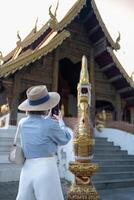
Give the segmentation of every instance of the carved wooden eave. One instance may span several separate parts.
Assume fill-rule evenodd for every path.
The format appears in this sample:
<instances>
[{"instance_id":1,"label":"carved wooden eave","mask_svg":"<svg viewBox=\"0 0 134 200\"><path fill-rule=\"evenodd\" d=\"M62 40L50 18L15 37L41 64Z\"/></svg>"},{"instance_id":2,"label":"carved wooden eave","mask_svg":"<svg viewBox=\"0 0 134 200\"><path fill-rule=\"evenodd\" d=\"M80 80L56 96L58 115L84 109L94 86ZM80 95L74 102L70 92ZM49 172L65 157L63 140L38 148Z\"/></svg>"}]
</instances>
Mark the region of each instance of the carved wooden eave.
<instances>
[{"instance_id":1,"label":"carved wooden eave","mask_svg":"<svg viewBox=\"0 0 134 200\"><path fill-rule=\"evenodd\" d=\"M62 44L62 42L70 36L70 33L68 31L64 30L62 32L57 34L47 45L42 48L32 52L31 54L31 51L26 54L21 54L23 55L18 57L18 58L3 65L2 66L0 69L0 77L7 77L9 75L14 73L18 70L19 70L28 65L36 60L40 59L42 56L46 55L50 52L51 52L55 49L60 45Z\"/></svg>"},{"instance_id":2,"label":"carved wooden eave","mask_svg":"<svg viewBox=\"0 0 134 200\"><path fill-rule=\"evenodd\" d=\"M23 48L27 46L39 38L49 27L49 21L51 20L48 20L42 28L34 34L32 35L30 36L32 37L25 38L23 41Z\"/></svg>"},{"instance_id":3,"label":"carved wooden eave","mask_svg":"<svg viewBox=\"0 0 134 200\"><path fill-rule=\"evenodd\" d=\"M34 38L37 32L34 27L29 34L24 38L23 43L24 44L31 40L33 38Z\"/></svg>"},{"instance_id":4,"label":"carved wooden eave","mask_svg":"<svg viewBox=\"0 0 134 200\"><path fill-rule=\"evenodd\" d=\"M113 49L117 50L120 49L120 45L114 41L109 32L108 33L108 29L106 27L105 23L104 23L100 13L95 2L95 0L92 0L91 3L92 7L98 21L100 26L101 26L102 30L104 33L106 37L111 45Z\"/></svg>"},{"instance_id":5,"label":"carved wooden eave","mask_svg":"<svg viewBox=\"0 0 134 200\"><path fill-rule=\"evenodd\" d=\"M67 13L61 21L60 20L58 27L59 25L59 30L62 30L64 28L73 21L75 17L79 14L82 9L86 4L86 0L77 0L76 2L72 7Z\"/></svg>"},{"instance_id":6,"label":"carved wooden eave","mask_svg":"<svg viewBox=\"0 0 134 200\"><path fill-rule=\"evenodd\" d=\"M107 47L107 50L111 56L113 60L118 68L120 72L130 85L133 89L134 87L134 82L129 76L119 61L119 60L116 56L113 50L111 49L113 48Z\"/></svg>"},{"instance_id":7,"label":"carved wooden eave","mask_svg":"<svg viewBox=\"0 0 134 200\"><path fill-rule=\"evenodd\" d=\"M35 32L35 28L33 28L30 32L21 42L22 48L23 48L27 46L39 38L49 27L49 21L51 20L48 20L45 24L39 31ZM8 54L4 57L4 61L8 61L14 54L17 48L17 47Z\"/></svg>"}]
</instances>

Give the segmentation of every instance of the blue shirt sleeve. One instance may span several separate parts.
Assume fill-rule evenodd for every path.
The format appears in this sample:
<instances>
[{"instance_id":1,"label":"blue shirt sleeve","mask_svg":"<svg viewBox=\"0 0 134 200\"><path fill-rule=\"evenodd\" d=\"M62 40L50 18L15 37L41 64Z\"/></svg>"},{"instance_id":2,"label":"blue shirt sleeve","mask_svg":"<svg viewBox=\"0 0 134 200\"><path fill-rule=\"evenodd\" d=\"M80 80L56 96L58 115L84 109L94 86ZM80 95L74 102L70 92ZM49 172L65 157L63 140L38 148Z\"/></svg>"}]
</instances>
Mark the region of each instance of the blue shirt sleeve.
<instances>
[{"instance_id":1,"label":"blue shirt sleeve","mask_svg":"<svg viewBox=\"0 0 134 200\"><path fill-rule=\"evenodd\" d=\"M60 121L53 120L53 123L51 127L51 134L49 136L56 144L60 146L60 145L64 145L68 143L71 138L71 136L68 130L63 121L64 120L58 120Z\"/></svg>"}]
</instances>

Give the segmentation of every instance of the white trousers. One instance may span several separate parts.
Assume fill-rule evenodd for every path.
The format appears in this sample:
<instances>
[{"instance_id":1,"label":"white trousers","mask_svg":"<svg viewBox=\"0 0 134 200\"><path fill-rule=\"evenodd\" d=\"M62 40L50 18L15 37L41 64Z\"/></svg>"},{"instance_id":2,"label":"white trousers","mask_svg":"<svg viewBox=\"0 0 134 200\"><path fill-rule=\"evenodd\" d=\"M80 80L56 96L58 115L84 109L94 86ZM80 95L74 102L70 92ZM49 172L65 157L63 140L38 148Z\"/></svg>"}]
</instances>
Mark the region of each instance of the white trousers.
<instances>
[{"instance_id":1,"label":"white trousers","mask_svg":"<svg viewBox=\"0 0 134 200\"><path fill-rule=\"evenodd\" d=\"M49 157L47 158L43 158L27 159L25 162L21 172L20 179L18 194L16 200L64 200L62 192L60 180L57 166L55 157Z\"/></svg>"}]
</instances>

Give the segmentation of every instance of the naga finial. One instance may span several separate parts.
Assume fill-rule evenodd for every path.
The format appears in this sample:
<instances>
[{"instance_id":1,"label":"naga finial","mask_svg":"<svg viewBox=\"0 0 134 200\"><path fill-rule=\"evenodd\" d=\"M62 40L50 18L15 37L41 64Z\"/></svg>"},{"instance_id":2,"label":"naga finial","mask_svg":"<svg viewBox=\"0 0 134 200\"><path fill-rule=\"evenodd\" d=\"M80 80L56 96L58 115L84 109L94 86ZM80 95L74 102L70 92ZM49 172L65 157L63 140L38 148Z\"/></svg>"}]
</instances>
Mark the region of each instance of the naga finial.
<instances>
[{"instance_id":1,"label":"naga finial","mask_svg":"<svg viewBox=\"0 0 134 200\"><path fill-rule=\"evenodd\" d=\"M131 78L134 82L134 70L131 75Z\"/></svg>"},{"instance_id":2,"label":"naga finial","mask_svg":"<svg viewBox=\"0 0 134 200\"><path fill-rule=\"evenodd\" d=\"M115 43L115 48L114 46L115 50L119 50L120 48L120 44L119 44L121 37L121 35L119 31L118 32L118 36Z\"/></svg>"},{"instance_id":3,"label":"naga finial","mask_svg":"<svg viewBox=\"0 0 134 200\"><path fill-rule=\"evenodd\" d=\"M55 18L57 16L57 12L59 5L59 0L57 2L56 8L54 14Z\"/></svg>"},{"instance_id":4,"label":"naga finial","mask_svg":"<svg viewBox=\"0 0 134 200\"><path fill-rule=\"evenodd\" d=\"M20 46L21 44L21 38L19 32L20 31L17 31L17 35L18 41L16 42L17 46Z\"/></svg>"},{"instance_id":5,"label":"naga finial","mask_svg":"<svg viewBox=\"0 0 134 200\"><path fill-rule=\"evenodd\" d=\"M50 27L52 28L56 28L58 23L56 16L57 16L57 12L59 5L59 0L58 0L56 8L54 12L54 15L51 10L52 6L52 4L49 8L49 12L50 20Z\"/></svg>"},{"instance_id":6,"label":"naga finial","mask_svg":"<svg viewBox=\"0 0 134 200\"><path fill-rule=\"evenodd\" d=\"M4 61L3 60L3 55L1 50L0 53L0 67L2 65Z\"/></svg>"},{"instance_id":7,"label":"naga finial","mask_svg":"<svg viewBox=\"0 0 134 200\"><path fill-rule=\"evenodd\" d=\"M38 16L35 22L34 31L35 34L37 32L37 28L38 20Z\"/></svg>"}]
</instances>

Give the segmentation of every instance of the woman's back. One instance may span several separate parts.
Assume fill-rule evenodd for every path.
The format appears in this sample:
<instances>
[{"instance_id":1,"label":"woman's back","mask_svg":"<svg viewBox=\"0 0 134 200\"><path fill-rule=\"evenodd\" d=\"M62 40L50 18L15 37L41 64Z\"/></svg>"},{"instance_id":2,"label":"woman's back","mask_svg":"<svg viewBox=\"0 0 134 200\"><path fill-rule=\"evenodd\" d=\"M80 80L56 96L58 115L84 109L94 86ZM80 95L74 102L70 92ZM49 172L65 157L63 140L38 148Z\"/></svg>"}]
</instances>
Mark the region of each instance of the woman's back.
<instances>
[{"instance_id":1,"label":"woman's back","mask_svg":"<svg viewBox=\"0 0 134 200\"><path fill-rule=\"evenodd\" d=\"M59 125L59 122L50 118L46 118L41 115L29 115L29 116L25 118L20 121L20 128L21 142L25 157L30 159L31 158L47 157L57 152L57 145L62 145L67 143L70 139L70 135L67 130L62 130Z\"/></svg>"}]
</instances>

